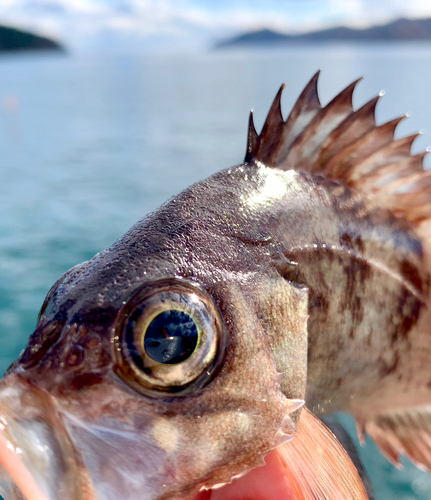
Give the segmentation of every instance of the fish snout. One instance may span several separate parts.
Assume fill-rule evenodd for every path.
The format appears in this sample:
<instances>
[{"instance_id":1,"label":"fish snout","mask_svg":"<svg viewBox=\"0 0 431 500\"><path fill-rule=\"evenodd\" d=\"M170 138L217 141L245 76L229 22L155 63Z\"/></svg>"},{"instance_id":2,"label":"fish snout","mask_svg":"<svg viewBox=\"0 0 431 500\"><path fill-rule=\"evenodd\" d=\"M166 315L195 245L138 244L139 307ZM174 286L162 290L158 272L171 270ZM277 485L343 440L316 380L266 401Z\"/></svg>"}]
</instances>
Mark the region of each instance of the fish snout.
<instances>
[{"instance_id":1,"label":"fish snout","mask_svg":"<svg viewBox=\"0 0 431 500\"><path fill-rule=\"evenodd\" d=\"M57 411L54 398L41 389L31 386L17 374L13 374L0 381L0 492L6 499L49 500L95 500L90 481L79 463L79 458L70 441Z\"/></svg>"}]
</instances>

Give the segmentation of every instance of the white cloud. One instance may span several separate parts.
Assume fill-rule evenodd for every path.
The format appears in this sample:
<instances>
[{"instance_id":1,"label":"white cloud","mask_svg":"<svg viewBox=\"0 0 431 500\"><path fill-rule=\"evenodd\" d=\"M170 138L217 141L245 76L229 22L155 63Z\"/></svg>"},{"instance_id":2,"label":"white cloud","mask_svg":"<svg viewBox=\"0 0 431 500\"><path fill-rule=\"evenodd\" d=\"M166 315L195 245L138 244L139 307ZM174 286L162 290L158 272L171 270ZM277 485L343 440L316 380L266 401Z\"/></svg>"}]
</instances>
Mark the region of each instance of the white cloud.
<instances>
[{"instance_id":1,"label":"white cloud","mask_svg":"<svg viewBox=\"0 0 431 500\"><path fill-rule=\"evenodd\" d=\"M328 25L343 24L362 26L383 22L402 16L413 17L431 17L431 0L335 0L281 1L257 0L245 2L241 0L227 2L184 0L0 0L0 19L4 22L34 30L62 39L72 48L81 46L96 45L103 39L104 44L111 33L113 39L143 40L153 37L176 37L177 42L194 40L201 44L231 34L246 30L270 27L284 31L317 29Z\"/></svg>"},{"instance_id":2,"label":"white cloud","mask_svg":"<svg viewBox=\"0 0 431 500\"><path fill-rule=\"evenodd\" d=\"M336 0L330 0L331 9L335 12L343 13L345 17L347 24L361 26L368 26L372 24L384 23L400 17L415 18L431 17L431 2L428 0Z\"/></svg>"}]
</instances>

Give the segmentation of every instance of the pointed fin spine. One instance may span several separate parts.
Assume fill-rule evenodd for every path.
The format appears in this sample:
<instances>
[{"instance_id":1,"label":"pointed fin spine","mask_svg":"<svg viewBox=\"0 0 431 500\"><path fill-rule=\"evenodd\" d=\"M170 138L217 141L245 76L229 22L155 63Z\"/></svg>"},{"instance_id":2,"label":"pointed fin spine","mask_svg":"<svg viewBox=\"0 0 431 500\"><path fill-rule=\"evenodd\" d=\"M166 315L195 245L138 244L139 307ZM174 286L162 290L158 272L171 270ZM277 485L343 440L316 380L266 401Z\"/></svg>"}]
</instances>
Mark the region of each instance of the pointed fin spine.
<instances>
[{"instance_id":1,"label":"pointed fin spine","mask_svg":"<svg viewBox=\"0 0 431 500\"><path fill-rule=\"evenodd\" d=\"M285 170L291 169L324 174L330 178L339 180L353 189L363 193L383 208L390 208L397 216L417 225L431 218L431 184L428 173L423 170L423 158L425 154L411 156L410 151L417 134L394 141L395 128L407 115L394 119L380 126L376 126L375 111L377 103L383 94L376 96L355 112L352 103L353 93L360 79L354 82L341 92L325 107L321 106L317 90L319 72L317 72L304 89L285 122L281 115L281 96L284 86L280 88L272 105L260 135L256 133L251 115L249 123L248 143L246 162L259 161L269 167Z\"/></svg>"},{"instance_id":2,"label":"pointed fin spine","mask_svg":"<svg viewBox=\"0 0 431 500\"><path fill-rule=\"evenodd\" d=\"M252 157L253 153L254 149L255 150L258 138L258 135L255 128L253 116L253 110L251 110L250 113L249 118L249 122L247 142L247 149L245 159L246 162L250 161Z\"/></svg>"},{"instance_id":3,"label":"pointed fin spine","mask_svg":"<svg viewBox=\"0 0 431 500\"><path fill-rule=\"evenodd\" d=\"M281 131L284 124L281 109L281 96L286 84L283 84L280 88L271 106L261 133L258 138L256 146L256 158L259 157L265 164L272 164L272 157L274 152L277 148L277 144L281 138Z\"/></svg>"}]
</instances>

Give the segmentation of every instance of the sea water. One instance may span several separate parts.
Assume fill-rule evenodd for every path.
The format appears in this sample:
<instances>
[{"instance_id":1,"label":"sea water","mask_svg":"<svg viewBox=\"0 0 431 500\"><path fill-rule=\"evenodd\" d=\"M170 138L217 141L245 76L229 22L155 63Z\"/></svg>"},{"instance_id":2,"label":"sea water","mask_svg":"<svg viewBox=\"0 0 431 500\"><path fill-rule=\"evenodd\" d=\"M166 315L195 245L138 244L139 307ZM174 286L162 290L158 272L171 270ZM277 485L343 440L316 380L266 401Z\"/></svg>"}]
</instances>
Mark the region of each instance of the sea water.
<instances>
[{"instance_id":1,"label":"sea water","mask_svg":"<svg viewBox=\"0 0 431 500\"><path fill-rule=\"evenodd\" d=\"M377 106L377 121L381 123L410 111L413 115L399 126L398 138L422 129L431 130L431 43L382 45L314 45L274 49L215 51L210 50L187 54L169 53L155 55L141 54L29 54L1 55L0 60L0 368L2 373L21 351L34 327L41 304L50 287L66 270L110 245L141 217L183 188L225 167L241 162L245 152L248 112L253 107L258 131L281 82L287 83L282 102L285 116L304 86L317 69L321 68L320 95L325 104L339 91L362 75L366 77L355 92L354 103L358 107L384 89L388 93ZM431 477L415 468L406 460L402 472L393 468L370 442L359 452L375 487L377 500L431 499ZM414 153L425 149L431 138L425 134L415 142ZM345 415L341 420L354 436L354 423Z\"/></svg>"}]
</instances>

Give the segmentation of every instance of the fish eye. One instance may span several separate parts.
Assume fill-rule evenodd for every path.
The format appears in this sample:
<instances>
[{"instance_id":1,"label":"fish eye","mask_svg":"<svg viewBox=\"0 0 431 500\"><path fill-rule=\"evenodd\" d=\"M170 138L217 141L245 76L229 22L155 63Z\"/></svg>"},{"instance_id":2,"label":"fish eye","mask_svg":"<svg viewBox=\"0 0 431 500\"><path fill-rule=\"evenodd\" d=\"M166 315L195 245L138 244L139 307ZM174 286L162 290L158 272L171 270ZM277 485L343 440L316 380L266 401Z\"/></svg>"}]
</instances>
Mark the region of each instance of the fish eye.
<instances>
[{"instance_id":1,"label":"fish eye","mask_svg":"<svg viewBox=\"0 0 431 500\"><path fill-rule=\"evenodd\" d=\"M184 396L204 386L211 380L222 363L226 344L225 328L218 309L211 296L197 285L184 280L174 279L165 279L147 284L136 292L130 300L122 307L117 318L114 343L116 362L114 370L121 379L138 392L144 395L154 397L167 397Z\"/></svg>"}]
</instances>

